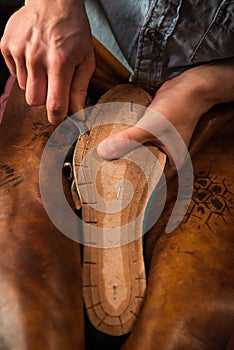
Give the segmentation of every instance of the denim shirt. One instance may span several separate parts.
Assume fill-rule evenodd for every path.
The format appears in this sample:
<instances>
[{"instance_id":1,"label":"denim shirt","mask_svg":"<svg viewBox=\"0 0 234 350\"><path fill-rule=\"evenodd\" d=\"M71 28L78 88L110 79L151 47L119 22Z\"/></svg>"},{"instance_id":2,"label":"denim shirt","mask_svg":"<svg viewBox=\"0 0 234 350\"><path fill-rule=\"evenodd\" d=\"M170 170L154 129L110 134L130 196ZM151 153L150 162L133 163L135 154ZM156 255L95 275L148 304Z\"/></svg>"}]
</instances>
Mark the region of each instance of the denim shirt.
<instances>
[{"instance_id":1,"label":"denim shirt","mask_svg":"<svg viewBox=\"0 0 234 350\"><path fill-rule=\"evenodd\" d=\"M125 58L132 69L130 81L142 86L152 93L165 81L181 73L191 66L217 60L234 57L234 0L99 0L92 3L99 3L115 38ZM90 23L95 17L90 15Z\"/></svg>"}]
</instances>

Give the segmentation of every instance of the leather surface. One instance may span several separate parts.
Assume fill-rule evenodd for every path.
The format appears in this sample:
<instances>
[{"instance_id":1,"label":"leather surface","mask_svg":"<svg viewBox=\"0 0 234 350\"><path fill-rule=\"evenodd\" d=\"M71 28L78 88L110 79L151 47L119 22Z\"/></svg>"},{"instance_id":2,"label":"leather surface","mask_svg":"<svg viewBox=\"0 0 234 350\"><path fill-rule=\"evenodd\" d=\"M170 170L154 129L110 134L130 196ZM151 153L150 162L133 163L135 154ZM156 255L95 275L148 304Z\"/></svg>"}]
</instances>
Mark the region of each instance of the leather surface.
<instances>
[{"instance_id":1,"label":"leather surface","mask_svg":"<svg viewBox=\"0 0 234 350\"><path fill-rule=\"evenodd\" d=\"M200 121L191 145L191 149L195 180L194 192L188 213L179 227L171 234L164 233L165 226L175 199L177 186L176 179L172 178L168 183L168 200L163 214L157 224L147 235L145 241L145 256L149 271L147 296L142 313L131 335L122 347L123 350L148 350L187 349L218 350L226 348L234 323L234 283L233 186L233 121L234 108L233 104L227 104L212 110ZM27 108L22 93L15 87L8 105L0 132L0 148L1 152L0 167L0 206L1 210L0 237L0 340L1 349L82 349L84 332L81 292L81 271L79 247L60 233L52 225L43 208L38 190L38 172L40 157L45 143L53 128L47 124L44 108Z\"/></svg>"},{"instance_id":2,"label":"leather surface","mask_svg":"<svg viewBox=\"0 0 234 350\"><path fill-rule=\"evenodd\" d=\"M226 349L227 344L234 324L234 234L233 230L234 218L234 209L233 205L234 191L233 181L234 171L234 148L233 129L234 104L229 104L217 107L208 113L200 122L197 128L190 147L194 170L194 190L189 209L180 226L170 234L165 233L165 226L174 204L177 187L176 179L172 178L168 184L168 195L166 207L159 221L151 231L146 238L145 251L147 262L150 267L146 300L141 316L132 333L122 349L127 350L135 349L166 350L200 349L205 350Z\"/></svg>"},{"instance_id":3,"label":"leather surface","mask_svg":"<svg viewBox=\"0 0 234 350\"><path fill-rule=\"evenodd\" d=\"M29 108L24 101L23 94L16 85L12 92L0 131L0 261L0 348L4 350L24 350L28 349L39 350L46 349L67 350L82 349L84 329L81 288L81 270L79 245L68 239L57 230L50 221L43 207L39 191L38 180L38 175L41 155L45 144L54 127L48 124L44 108ZM70 190L65 183L65 192Z\"/></svg>"}]
</instances>

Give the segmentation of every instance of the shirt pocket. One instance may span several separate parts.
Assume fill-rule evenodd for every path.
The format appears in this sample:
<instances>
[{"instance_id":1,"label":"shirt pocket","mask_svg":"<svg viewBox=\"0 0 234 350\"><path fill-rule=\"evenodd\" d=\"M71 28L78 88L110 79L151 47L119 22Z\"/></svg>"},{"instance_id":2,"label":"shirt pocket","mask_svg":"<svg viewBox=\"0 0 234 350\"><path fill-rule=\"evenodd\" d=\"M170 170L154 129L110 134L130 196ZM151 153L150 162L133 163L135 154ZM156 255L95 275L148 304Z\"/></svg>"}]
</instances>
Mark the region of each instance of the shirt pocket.
<instances>
[{"instance_id":1,"label":"shirt pocket","mask_svg":"<svg viewBox=\"0 0 234 350\"><path fill-rule=\"evenodd\" d=\"M210 60L221 59L230 57L234 56L234 0L223 0L220 4L207 29L199 41L192 54L190 58L192 63L203 62Z\"/></svg>"}]
</instances>

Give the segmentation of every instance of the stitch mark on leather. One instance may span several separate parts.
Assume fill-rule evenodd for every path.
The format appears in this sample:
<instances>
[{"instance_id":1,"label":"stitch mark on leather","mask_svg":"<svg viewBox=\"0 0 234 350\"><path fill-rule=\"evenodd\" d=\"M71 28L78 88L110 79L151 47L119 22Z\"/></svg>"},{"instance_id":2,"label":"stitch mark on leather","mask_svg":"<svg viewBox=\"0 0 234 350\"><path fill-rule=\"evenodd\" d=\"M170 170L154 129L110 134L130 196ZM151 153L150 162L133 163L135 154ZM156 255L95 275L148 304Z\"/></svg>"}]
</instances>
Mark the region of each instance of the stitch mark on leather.
<instances>
[{"instance_id":1,"label":"stitch mark on leather","mask_svg":"<svg viewBox=\"0 0 234 350\"><path fill-rule=\"evenodd\" d=\"M14 168L12 168L7 164L3 164L5 165L0 166L0 188L1 188L7 185L14 188L15 187L19 185L23 182L23 177L20 175L16 175L15 172Z\"/></svg>"},{"instance_id":2,"label":"stitch mark on leather","mask_svg":"<svg viewBox=\"0 0 234 350\"><path fill-rule=\"evenodd\" d=\"M198 175L194 174L194 190L190 206L186 215L185 214L184 223L188 222L192 218L196 219L199 229L202 225L206 225L212 231L212 225L217 226L226 222L225 216L230 212L233 207L233 202L234 194L230 191L231 184L225 178L221 178L208 172L200 171Z\"/></svg>"}]
</instances>

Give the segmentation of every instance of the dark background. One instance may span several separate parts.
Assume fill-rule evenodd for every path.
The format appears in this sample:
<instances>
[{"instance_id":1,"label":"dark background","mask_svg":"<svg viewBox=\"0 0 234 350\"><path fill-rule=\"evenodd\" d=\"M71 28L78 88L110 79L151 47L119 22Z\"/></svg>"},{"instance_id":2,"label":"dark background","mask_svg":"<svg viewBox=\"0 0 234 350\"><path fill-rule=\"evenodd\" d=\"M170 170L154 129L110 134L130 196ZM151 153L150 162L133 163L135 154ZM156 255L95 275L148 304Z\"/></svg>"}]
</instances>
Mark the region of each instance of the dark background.
<instances>
[{"instance_id":1,"label":"dark background","mask_svg":"<svg viewBox=\"0 0 234 350\"><path fill-rule=\"evenodd\" d=\"M24 4L24 0L0 0L0 38L2 37L4 30L6 24L10 16L16 11ZM0 53L0 95L3 93L5 84L7 79L9 75L9 72L7 68L3 59L2 55Z\"/></svg>"}]
</instances>

